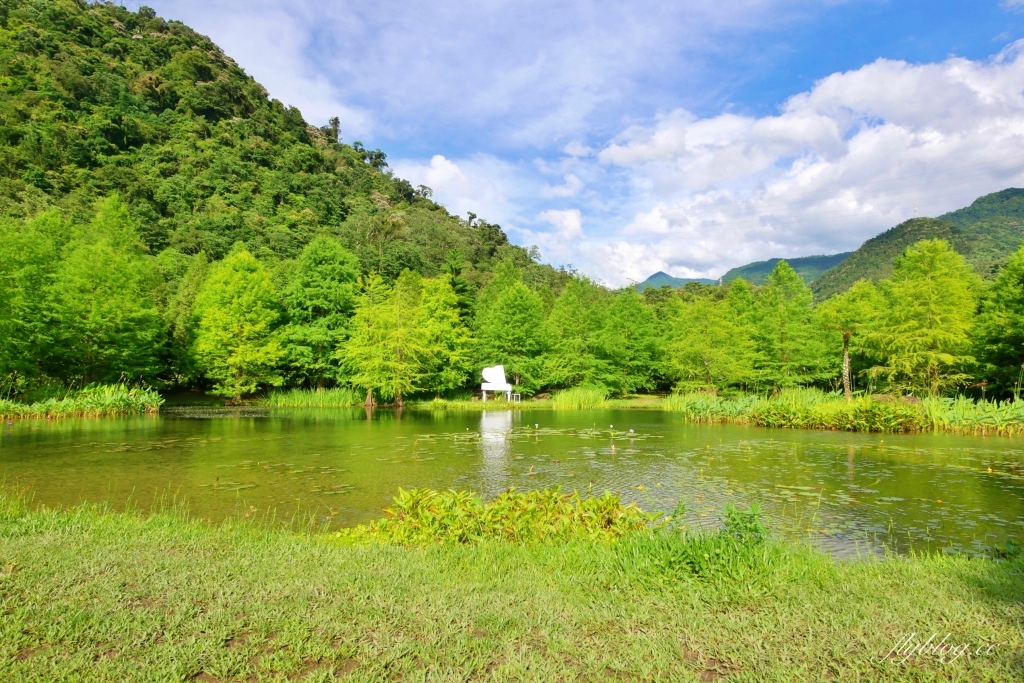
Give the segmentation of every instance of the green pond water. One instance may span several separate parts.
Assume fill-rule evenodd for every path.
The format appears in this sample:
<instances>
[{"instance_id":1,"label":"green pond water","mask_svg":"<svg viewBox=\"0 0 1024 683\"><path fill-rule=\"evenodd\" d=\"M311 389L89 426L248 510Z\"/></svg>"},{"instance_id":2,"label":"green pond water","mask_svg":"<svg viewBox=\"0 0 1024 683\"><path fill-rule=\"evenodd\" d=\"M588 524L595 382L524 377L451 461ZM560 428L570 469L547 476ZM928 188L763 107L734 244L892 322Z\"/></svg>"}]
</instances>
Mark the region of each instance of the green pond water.
<instances>
[{"instance_id":1,"label":"green pond water","mask_svg":"<svg viewBox=\"0 0 1024 683\"><path fill-rule=\"evenodd\" d=\"M214 520L232 516L288 521L297 513L336 528L378 517L399 487L466 488L490 497L509 487L611 490L649 510L672 510L680 499L686 502L691 526L714 526L727 502L760 503L776 532L806 538L843 557L884 548L980 552L1005 540L1024 541L1024 440L936 435L900 436L684 424L677 414L643 410L612 410L561 412L527 410L456 414L356 410L308 411L196 408L171 408L156 417L52 421L28 420L0 426L0 482L29 489L38 505L67 506L88 502L149 509L157 500L184 499L191 514Z\"/></svg>"}]
</instances>

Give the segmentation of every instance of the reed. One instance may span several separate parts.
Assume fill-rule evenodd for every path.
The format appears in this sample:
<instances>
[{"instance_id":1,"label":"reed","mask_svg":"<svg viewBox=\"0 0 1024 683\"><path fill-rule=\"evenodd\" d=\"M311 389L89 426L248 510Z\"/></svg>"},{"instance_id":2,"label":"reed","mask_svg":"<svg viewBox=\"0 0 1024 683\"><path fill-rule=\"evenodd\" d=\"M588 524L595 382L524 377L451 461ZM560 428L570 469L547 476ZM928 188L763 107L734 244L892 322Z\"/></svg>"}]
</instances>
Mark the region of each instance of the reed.
<instances>
[{"instance_id":1,"label":"reed","mask_svg":"<svg viewBox=\"0 0 1024 683\"><path fill-rule=\"evenodd\" d=\"M294 389L279 391L274 391L258 401L260 405L283 408L341 408L362 405L365 399L365 394L348 387L336 387L334 388L308 389Z\"/></svg>"},{"instance_id":2,"label":"reed","mask_svg":"<svg viewBox=\"0 0 1024 683\"><path fill-rule=\"evenodd\" d=\"M130 386L123 383L110 385L90 385L80 390L70 392L60 397L52 397L30 403L25 403L9 399L0 399L0 417L7 419L18 418L45 418L96 417L135 414L157 413L164 400L154 388L142 386Z\"/></svg>"},{"instance_id":3,"label":"reed","mask_svg":"<svg viewBox=\"0 0 1024 683\"><path fill-rule=\"evenodd\" d=\"M559 391L554 394L551 401L551 407L556 410L581 410L601 408L607 406L608 390L602 387L575 387Z\"/></svg>"}]
</instances>

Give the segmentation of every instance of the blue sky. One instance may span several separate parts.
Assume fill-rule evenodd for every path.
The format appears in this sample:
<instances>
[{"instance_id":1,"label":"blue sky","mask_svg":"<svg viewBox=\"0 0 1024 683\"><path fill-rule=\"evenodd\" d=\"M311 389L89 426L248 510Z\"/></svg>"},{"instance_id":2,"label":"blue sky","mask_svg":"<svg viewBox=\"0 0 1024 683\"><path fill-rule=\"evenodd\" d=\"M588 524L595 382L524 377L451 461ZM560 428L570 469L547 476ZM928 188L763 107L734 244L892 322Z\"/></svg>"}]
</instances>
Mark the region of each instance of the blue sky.
<instances>
[{"instance_id":1,"label":"blue sky","mask_svg":"<svg viewBox=\"0 0 1024 683\"><path fill-rule=\"evenodd\" d=\"M966 2L857 0L692 0L686 3L501 0L438 3L281 0L148 0L162 16L184 21L214 39L277 98L297 106L316 124L338 114L344 139L382 148L397 174L435 188L435 197L455 213L474 212L505 227L513 242L539 246L547 261L570 265L615 287L662 269L676 276L714 276L750 260L843 251L912 215L935 215L963 205L981 194L1024 182L1024 41L1024 0Z\"/></svg>"}]
</instances>

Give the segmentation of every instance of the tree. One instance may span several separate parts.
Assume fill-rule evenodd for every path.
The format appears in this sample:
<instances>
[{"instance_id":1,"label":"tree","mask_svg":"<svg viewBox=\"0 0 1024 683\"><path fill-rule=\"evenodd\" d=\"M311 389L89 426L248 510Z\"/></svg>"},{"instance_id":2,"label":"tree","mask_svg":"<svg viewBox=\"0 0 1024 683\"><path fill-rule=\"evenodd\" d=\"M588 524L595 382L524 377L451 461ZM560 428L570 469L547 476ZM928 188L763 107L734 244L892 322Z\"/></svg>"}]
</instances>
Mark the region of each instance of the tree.
<instances>
[{"instance_id":1,"label":"tree","mask_svg":"<svg viewBox=\"0 0 1024 683\"><path fill-rule=\"evenodd\" d=\"M555 301L547 320L548 326L553 336L553 346L545 358L544 371L547 385L558 387L568 387L580 385L603 386L620 389L621 382L616 381L609 363L597 355L598 351L595 342L595 334L603 325L602 317L603 307L599 302L603 300L600 290L592 283L580 278L574 278Z\"/></svg>"},{"instance_id":2,"label":"tree","mask_svg":"<svg viewBox=\"0 0 1024 683\"><path fill-rule=\"evenodd\" d=\"M159 355L165 328L153 294L158 288L158 277L153 259L140 239L126 208L116 196L99 203L96 215L88 225L76 226L55 273L50 293L53 320L56 324L51 355L54 374L66 378L80 378L85 382L114 382L123 377L152 379L159 371Z\"/></svg>"},{"instance_id":3,"label":"tree","mask_svg":"<svg viewBox=\"0 0 1024 683\"><path fill-rule=\"evenodd\" d=\"M164 314L170 334L170 342L171 372L178 384L184 384L194 380L201 376L201 370L194 354L198 321L195 309L195 302L210 272L211 266L205 251L188 257L188 264L185 271L169 299Z\"/></svg>"},{"instance_id":4,"label":"tree","mask_svg":"<svg viewBox=\"0 0 1024 683\"><path fill-rule=\"evenodd\" d=\"M1004 392L1019 391L1018 385L1024 365L1024 245L1009 260L983 298L975 335L977 352L980 358L984 362L987 374L995 380L996 389Z\"/></svg>"},{"instance_id":5,"label":"tree","mask_svg":"<svg viewBox=\"0 0 1024 683\"><path fill-rule=\"evenodd\" d=\"M795 386L827 378L830 374L825 352L823 336L814 320L812 306L812 293L803 280L784 260L780 260L767 279L757 298L757 332L755 340L760 357L760 376L776 388Z\"/></svg>"},{"instance_id":6,"label":"tree","mask_svg":"<svg viewBox=\"0 0 1024 683\"><path fill-rule=\"evenodd\" d=\"M373 391L377 391L383 399L393 399L396 406L403 406L403 395L418 389L428 352L424 328L416 324L423 288L421 276L407 269L400 275L393 288L387 288L380 276L373 273L365 280L362 294L355 309L349 338L342 347L340 355L352 373L350 380L353 385L367 390L366 406L374 405Z\"/></svg>"},{"instance_id":7,"label":"tree","mask_svg":"<svg viewBox=\"0 0 1024 683\"><path fill-rule=\"evenodd\" d=\"M46 212L28 221L10 220L0 222L0 375L16 372L29 376L37 376L45 371L46 360L53 351L53 325L50 299L51 287L61 248L68 238L69 225L55 212Z\"/></svg>"},{"instance_id":8,"label":"tree","mask_svg":"<svg viewBox=\"0 0 1024 683\"><path fill-rule=\"evenodd\" d=\"M238 247L223 260L214 265L195 302L198 324L195 347L195 355L206 376L215 381L214 393L238 400L245 394L253 393L262 385L280 386L283 382L278 366L284 355L275 327L281 317L278 293L268 270L247 250Z\"/></svg>"},{"instance_id":9,"label":"tree","mask_svg":"<svg viewBox=\"0 0 1024 683\"><path fill-rule=\"evenodd\" d=\"M449 275L424 280L421 300L415 325L424 331L426 349L421 382L422 388L438 393L463 386L473 370L473 341L469 330L462 320L459 295L453 287Z\"/></svg>"},{"instance_id":10,"label":"tree","mask_svg":"<svg viewBox=\"0 0 1024 683\"><path fill-rule=\"evenodd\" d=\"M526 392L532 393L539 388L543 369L543 354L551 347L551 337L543 313L543 304L539 296L522 282L518 269L509 262L502 262L495 270L495 277L481 292L477 305L475 324L478 342L477 351L478 362L484 365L502 364L516 385Z\"/></svg>"},{"instance_id":11,"label":"tree","mask_svg":"<svg viewBox=\"0 0 1024 683\"><path fill-rule=\"evenodd\" d=\"M935 396L945 387L961 383L969 377L963 370L975 360L969 353L970 336L980 287L980 279L957 252L945 240L924 240L908 248L897 260L891 277L877 284L881 303L876 325L867 335L867 342L884 364L872 370L889 378L895 388L925 391Z\"/></svg>"},{"instance_id":12,"label":"tree","mask_svg":"<svg viewBox=\"0 0 1024 683\"><path fill-rule=\"evenodd\" d=\"M850 349L852 338L868 328L879 307L876 289L870 281L860 280L852 288L823 302L817 309L819 319L825 328L840 335L842 346L842 381L846 400L852 400Z\"/></svg>"},{"instance_id":13,"label":"tree","mask_svg":"<svg viewBox=\"0 0 1024 683\"><path fill-rule=\"evenodd\" d=\"M707 296L697 296L692 301L680 303L669 350L669 361L678 380L677 388L691 390L696 389L716 394L723 387L749 382L754 374L754 348L747 329L739 323L727 302Z\"/></svg>"},{"instance_id":14,"label":"tree","mask_svg":"<svg viewBox=\"0 0 1024 683\"><path fill-rule=\"evenodd\" d=\"M338 382L343 376L336 357L336 350L345 337L347 324L354 308L359 267L356 257L335 238L322 236L309 243L300 255L283 296L288 319L282 335L289 377L292 383L313 385L320 389L326 382Z\"/></svg>"},{"instance_id":15,"label":"tree","mask_svg":"<svg viewBox=\"0 0 1024 683\"><path fill-rule=\"evenodd\" d=\"M663 374L663 352L659 324L654 312L644 303L642 296L631 287L615 295L607 307L602 327L597 334L595 345L600 356L609 362L616 386L622 393L631 393L644 389L655 389L658 376Z\"/></svg>"}]
</instances>

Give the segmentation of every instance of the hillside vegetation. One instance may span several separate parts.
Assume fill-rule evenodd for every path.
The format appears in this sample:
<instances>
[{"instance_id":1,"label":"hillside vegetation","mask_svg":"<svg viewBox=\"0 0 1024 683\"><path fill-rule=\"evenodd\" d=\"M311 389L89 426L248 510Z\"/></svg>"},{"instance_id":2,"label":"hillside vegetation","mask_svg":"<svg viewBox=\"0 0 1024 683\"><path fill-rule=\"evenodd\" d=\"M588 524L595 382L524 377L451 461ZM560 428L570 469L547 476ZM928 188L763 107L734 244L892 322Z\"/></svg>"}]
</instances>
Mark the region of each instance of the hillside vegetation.
<instances>
[{"instance_id":1,"label":"hillside vegetation","mask_svg":"<svg viewBox=\"0 0 1024 683\"><path fill-rule=\"evenodd\" d=\"M812 285L816 298L821 300L848 289L857 281L863 279L877 281L890 275L896 259L906 248L923 239L942 239L950 243L957 252L961 253L978 274L987 279L992 278L1024 239L1024 189L1009 188L977 199L968 207L933 218L917 218L906 221L867 241L840 264L825 273Z\"/></svg>"},{"instance_id":2,"label":"hillside vegetation","mask_svg":"<svg viewBox=\"0 0 1024 683\"><path fill-rule=\"evenodd\" d=\"M331 234L357 255L364 273L372 269L393 280L405 267L433 276L451 259L477 287L484 282L494 259L507 256L524 266L534 265L525 250L511 245L498 225L455 218L429 199L430 188L416 188L388 172L385 153L340 141L342 122L335 120L320 128L309 125L298 110L274 99L211 41L179 22L163 20L147 7L134 14L120 6L61 0L4 0L0 14L0 216L23 218L52 208L75 223L92 219L95 199L117 193L124 202L149 254L169 248L183 255L203 254L219 260L239 241L261 259L294 258L316 235ZM559 281L552 268L535 268L531 275L552 285Z\"/></svg>"},{"instance_id":3,"label":"hillside vegetation","mask_svg":"<svg viewBox=\"0 0 1024 683\"><path fill-rule=\"evenodd\" d=\"M785 259L792 269L809 285L827 271L842 263L853 252L846 252L832 255L822 255ZM722 278L722 282L730 282L738 278L743 278L752 284L761 285L782 259L774 258L764 261L755 262L731 269Z\"/></svg>"}]
</instances>

